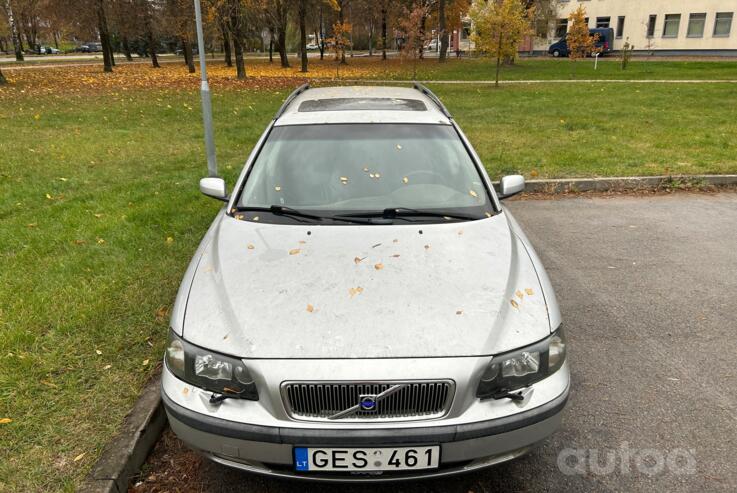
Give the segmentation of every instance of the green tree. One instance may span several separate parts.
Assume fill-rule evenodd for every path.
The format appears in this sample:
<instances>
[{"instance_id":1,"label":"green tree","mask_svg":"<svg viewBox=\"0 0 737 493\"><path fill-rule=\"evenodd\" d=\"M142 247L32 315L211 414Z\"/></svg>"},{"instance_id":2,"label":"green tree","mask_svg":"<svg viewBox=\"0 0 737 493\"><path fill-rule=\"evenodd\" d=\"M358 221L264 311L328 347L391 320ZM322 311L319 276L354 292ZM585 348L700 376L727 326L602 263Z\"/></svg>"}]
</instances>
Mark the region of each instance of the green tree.
<instances>
[{"instance_id":1,"label":"green tree","mask_svg":"<svg viewBox=\"0 0 737 493\"><path fill-rule=\"evenodd\" d=\"M518 48L524 37L533 34L532 23L534 12L534 7L526 7L526 2L519 0L500 0L494 1L474 0L469 13L474 26L472 38L476 45L477 49L496 58L495 87L499 86L500 67L503 59L508 58L513 59L517 56Z\"/></svg>"}]
</instances>

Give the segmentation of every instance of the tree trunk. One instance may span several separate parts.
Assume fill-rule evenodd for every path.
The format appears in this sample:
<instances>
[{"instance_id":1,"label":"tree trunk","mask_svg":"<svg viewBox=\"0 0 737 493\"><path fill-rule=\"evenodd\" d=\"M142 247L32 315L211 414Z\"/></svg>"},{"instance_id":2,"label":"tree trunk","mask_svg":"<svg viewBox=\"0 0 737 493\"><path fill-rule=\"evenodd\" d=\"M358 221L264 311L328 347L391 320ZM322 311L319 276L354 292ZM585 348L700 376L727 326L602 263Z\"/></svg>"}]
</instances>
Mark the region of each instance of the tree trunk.
<instances>
[{"instance_id":1,"label":"tree trunk","mask_svg":"<svg viewBox=\"0 0 737 493\"><path fill-rule=\"evenodd\" d=\"M300 38L301 60L301 72L307 73L308 69L308 64L306 44L306 0L299 0L299 16Z\"/></svg>"},{"instance_id":2,"label":"tree trunk","mask_svg":"<svg viewBox=\"0 0 737 493\"><path fill-rule=\"evenodd\" d=\"M158 61L157 50L156 45L157 41L154 36L153 30L149 27L147 34L148 44L150 54L152 62L152 66L155 68L160 68L160 65Z\"/></svg>"},{"instance_id":3,"label":"tree trunk","mask_svg":"<svg viewBox=\"0 0 737 493\"><path fill-rule=\"evenodd\" d=\"M282 68L290 68L289 62L287 57L286 44L286 26L281 26L278 31L278 35L277 46L280 58Z\"/></svg>"},{"instance_id":4,"label":"tree trunk","mask_svg":"<svg viewBox=\"0 0 737 493\"><path fill-rule=\"evenodd\" d=\"M422 15L420 22L419 29L419 42L418 53L419 59L424 59L424 45L426 26L427 15Z\"/></svg>"},{"instance_id":5,"label":"tree trunk","mask_svg":"<svg viewBox=\"0 0 737 493\"><path fill-rule=\"evenodd\" d=\"M122 44L124 53L127 61L132 61L132 55L129 43L127 36L123 36L122 39Z\"/></svg>"},{"instance_id":6,"label":"tree trunk","mask_svg":"<svg viewBox=\"0 0 737 493\"><path fill-rule=\"evenodd\" d=\"M236 75L238 80L242 80L246 78L246 72L243 53L243 39L242 24L243 20L241 16L240 4L240 0L229 0L229 27L232 38L235 56L236 70Z\"/></svg>"},{"instance_id":7,"label":"tree trunk","mask_svg":"<svg viewBox=\"0 0 737 493\"><path fill-rule=\"evenodd\" d=\"M338 19L341 26L344 24L344 9L343 7L344 1L342 0L340 1L339 2L339 17ZM340 62L341 64L345 64L347 63L345 57L345 49L341 50Z\"/></svg>"},{"instance_id":8,"label":"tree trunk","mask_svg":"<svg viewBox=\"0 0 737 493\"><path fill-rule=\"evenodd\" d=\"M446 0L439 0L439 29L440 41L439 62L445 62L447 59L448 42L448 38L446 30L446 19L445 8Z\"/></svg>"},{"instance_id":9,"label":"tree trunk","mask_svg":"<svg viewBox=\"0 0 737 493\"><path fill-rule=\"evenodd\" d=\"M7 81L3 74L1 70L0 71L0 85L3 85L7 83Z\"/></svg>"},{"instance_id":10,"label":"tree trunk","mask_svg":"<svg viewBox=\"0 0 737 493\"><path fill-rule=\"evenodd\" d=\"M220 20L220 28L223 40L224 55L224 59L227 67L232 67L232 60L231 43L230 34L224 22Z\"/></svg>"},{"instance_id":11,"label":"tree trunk","mask_svg":"<svg viewBox=\"0 0 737 493\"><path fill-rule=\"evenodd\" d=\"M498 42L496 65L495 87L498 88L499 86L499 77L501 61L501 59L502 35L500 31Z\"/></svg>"},{"instance_id":12,"label":"tree trunk","mask_svg":"<svg viewBox=\"0 0 737 493\"><path fill-rule=\"evenodd\" d=\"M111 62L112 66L115 67L116 65L115 59L114 56L114 50L112 45L112 41L110 41L108 45L109 51L109 55Z\"/></svg>"},{"instance_id":13,"label":"tree trunk","mask_svg":"<svg viewBox=\"0 0 737 493\"><path fill-rule=\"evenodd\" d=\"M195 67L193 57L193 53L192 46L189 41L185 38L182 39L183 45L183 49L189 73L195 73ZM203 53L201 56L205 56Z\"/></svg>"},{"instance_id":14,"label":"tree trunk","mask_svg":"<svg viewBox=\"0 0 737 493\"><path fill-rule=\"evenodd\" d=\"M112 72L113 69L109 34L103 0L96 0L96 10L98 29L103 52L104 72Z\"/></svg>"},{"instance_id":15,"label":"tree trunk","mask_svg":"<svg viewBox=\"0 0 737 493\"><path fill-rule=\"evenodd\" d=\"M386 60L387 58L386 48L387 44L387 9L384 3L381 10L382 22L381 30L382 29L381 35L382 37L382 60Z\"/></svg>"},{"instance_id":16,"label":"tree trunk","mask_svg":"<svg viewBox=\"0 0 737 493\"><path fill-rule=\"evenodd\" d=\"M269 47L269 62L272 63L273 63L273 47L274 45L273 38L270 38Z\"/></svg>"},{"instance_id":17,"label":"tree trunk","mask_svg":"<svg viewBox=\"0 0 737 493\"><path fill-rule=\"evenodd\" d=\"M10 26L11 30L11 35L14 48L15 52L16 61L23 61L24 59L22 43L18 29L18 27L14 17L11 5L10 0L5 0L5 8L8 18L8 22Z\"/></svg>"},{"instance_id":18,"label":"tree trunk","mask_svg":"<svg viewBox=\"0 0 737 493\"><path fill-rule=\"evenodd\" d=\"M323 6L320 7L319 26L319 35L317 39L317 43L319 48L320 54L320 60L324 59L325 46L324 39L325 39L324 32Z\"/></svg>"},{"instance_id":19,"label":"tree trunk","mask_svg":"<svg viewBox=\"0 0 737 493\"><path fill-rule=\"evenodd\" d=\"M369 57L373 57L373 38L375 27L374 21L372 17L369 22L368 35L368 48L369 54L368 52Z\"/></svg>"}]
</instances>

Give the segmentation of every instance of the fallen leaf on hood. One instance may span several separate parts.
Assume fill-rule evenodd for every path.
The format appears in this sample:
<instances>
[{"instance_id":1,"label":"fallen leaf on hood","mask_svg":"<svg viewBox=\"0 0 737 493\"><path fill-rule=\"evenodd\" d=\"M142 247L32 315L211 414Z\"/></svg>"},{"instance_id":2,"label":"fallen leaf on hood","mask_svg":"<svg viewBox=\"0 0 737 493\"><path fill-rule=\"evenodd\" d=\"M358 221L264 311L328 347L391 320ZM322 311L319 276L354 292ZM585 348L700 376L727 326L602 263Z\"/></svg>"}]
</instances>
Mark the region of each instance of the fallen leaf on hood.
<instances>
[{"instance_id":1,"label":"fallen leaf on hood","mask_svg":"<svg viewBox=\"0 0 737 493\"><path fill-rule=\"evenodd\" d=\"M398 239L394 239L393 242L393 243L397 243L400 241Z\"/></svg>"},{"instance_id":2,"label":"fallen leaf on hood","mask_svg":"<svg viewBox=\"0 0 737 493\"><path fill-rule=\"evenodd\" d=\"M383 263L378 263L374 265L374 267L376 270L380 270L384 268L384 267Z\"/></svg>"},{"instance_id":3,"label":"fallen leaf on hood","mask_svg":"<svg viewBox=\"0 0 737 493\"><path fill-rule=\"evenodd\" d=\"M350 288L349 290L349 294L352 299L356 294L359 294L363 292L363 288L361 287L357 287L355 288Z\"/></svg>"},{"instance_id":4,"label":"fallen leaf on hood","mask_svg":"<svg viewBox=\"0 0 737 493\"><path fill-rule=\"evenodd\" d=\"M400 256L400 254L394 254L390 257L395 258L399 258Z\"/></svg>"},{"instance_id":5,"label":"fallen leaf on hood","mask_svg":"<svg viewBox=\"0 0 737 493\"><path fill-rule=\"evenodd\" d=\"M363 260L368 257L359 258L361 257L355 257L354 259L354 263L357 264L358 264L363 261Z\"/></svg>"},{"instance_id":6,"label":"fallen leaf on hood","mask_svg":"<svg viewBox=\"0 0 737 493\"><path fill-rule=\"evenodd\" d=\"M402 178L403 183L407 184L409 181L408 176L407 178L406 176Z\"/></svg>"},{"instance_id":7,"label":"fallen leaf on hood","mask_svg":"<svg viewBox=\"0 0 737 493\"><path fill-rule=\"evenodd\" d=\"M372 248L376 248L382 245L380 244L382 243L378 243L373 245L372 244Z\"/></svg>"},{"instance_id":8,"label":"fallen leaf on hood","mask_svg":"<svg viewBox=\"0 0 737 493\"><path fill-rule=\"evenodd\" d=\"M526 287L525 292L528 296L532 296L534 294L533 289L529 288L527 288Z\"/></svg>"},{"instance_id":9,"label":"fallen leaf on hood","mask_svg":"<svg viewBox=\"0 0 737 493\"><path fill-rule=\"evenodd\" d=\"M312 304L307 304L306 310L308 311L306 312L312 313L314 312L314 308Z\"/></svg>"},{"instance_id":10,"label":"fallen leaf on hood","mask_svg":"<svg viewBox=\"0 0 737 493\"><path fill-rule=\"evenodd\" d=\"M10 418L0 418L0 424L8 424L12 422L13 420Z\"/></svg>"},{"instance_id":11,"label":"fallen leaf on hood","mask_svg":"<svg viewBox=\"0 0 737 493\"><path fill-rule=\"evenodd\" d=\"M478 197L477 191L476 193L474 190L469 190L469 194L474 197Z\"/></svg>"},{"instance_id":12,"label":"fallen leaf on hood","mask_svg":"<svg viewBox=\"0 0 737 493\"><path fill-rule=\"evenodd\" d=\"M234 216L236 220L243 220L244 216L241 214L237 214Z\"/></svg>"},{"instance_id":13,"label":"fallen leaf on hood","mask_svg":"<svg viewBox=\"0 0 737 493\"><path fill-rule=\"evenodd\" d=\"M424 246L425 250L429 250L430 249L430 245L426 245Z\"/></svg>"},{"instance_id":14,"label":"fallen leaf on hood","mask_svg":"<svg viewBox=\"0 0 737 493\"><path fill-rule=\"evenodd\" d=\"M306 244L306 241L302 240L299 240L298 243L301 244Z\"/></svg>"},{"instance_id":15,"label":"fallen leaf on hood","mask_svg":"<svg viewBox=\"0 0 737 493\"><path fill-rule=\"evenodd\" d=\"M187 396L189 392L189 388L188 387L184 387L182 391L182 394L185 396Z\"/></svg>"},{"instance_id":16,"label":"fallen leaf on hood","mask_svg":"<svg viewBox=\"0 0 737 493\"><path fill-rule=\"evenodd\" d=\"M519 308L519 306L517 302L513 299L511 299L510 302L513 307L517 309Z\"/></svg>"},{"instance_id":17,"label":"fallen leaf on hood","mask_svg":"<svg viewBox=\"0 0 737 493\"><path fill-rule=\"evenodd\" d=\"M260 217L259 216L255 216L251 219L254 221L259 221Z\"/></svg>"},{"instance_id":18,"label":"fallen leaf on hood","mask_svg":"<svg viewBox=\"0 0 737 493\"><path fill-rule=\"evenodd\" d=\"M348 182L348 177L340 177L340 180L341 184L346 185Z\"/></svg>"},{"instance_id":19,"label":"fallen leaf on hood","mask_svg":"<svg viewBox=\"0 0 737 493\"><path fill-rule=\"evenodd\" d=\"M521 300L523 299L524 295L520 290L517 290L515 293L516 296Z\"/></svg>"},{"instance_id":20,"label":"fallen leaf on hood","mask_svg":"<svg viewBox=\"0 0 737 493\"><path fill-rule=\"evenodd\" d=\"M376 176L372 173L370 173L369 176L370 178L374 178Z\"/></svg>"},{"instance_id":21,"label":"fallen leaf on hood","mask_svg":"<svg viewBox=\"0 0 737 493\"><path fill-rule=\"evenodd\" d=\"M301 249L297 248L296 249L292 249L289 251L289 255L296 255L300 253L301 251Z\"/></svg>"},{"instance_id":22,"label":"fallen leaf on hood","mask_svg":"<svg viewBox=\"0 0 737 493\"><path fill-rule=\"evenodd\" d=\"M255 249L255 246L253 244L249 243L247 246L248 249L251 250Z\"/></svg>"},{"instance_id":23,"label":"fallen leaf on hood","mask_svg":"<svg viewBox=\"0 0 737 493\"><path fill-rule=\"evenodd\" d=\"M275 186L274 188L277 192L281 191L281 187L279 186Z\"/></svg>"},{"instance_id":24,"label":"fallen leaf on hood","mask_svg":"<svg viewBox=\"0 0 737 493\"><path fill-rule=\"evenodd\" d=\"M400 150L402 149L402 146L399 144L397 144L396 147L399 151Z\"/></svg>"},{"instance_id":25,"label":"fallen leaf on hood","mask_svg":"<svg viewBox=\"0 0 737 493\"><path fill-rule=\"evenodd\" d=\"M73 460L75 462L77 462L83 458L86 454L86 452L84 452L76 456Z\"/></svg>"},{"instance_id":26,"label":"fallen leaf on hood","mask_svg":"<svg viewBox=\"0 0 737 493\"><path fill-rule=\"evenodd\" d=\"M368 167L364 167L363 170L365 172L369 172L369 168Z\"/></svg>"},{"instance_id":27,"label":"fallen leaf on hood","mask_svg":"<svg viewBox=\"0 0 737 493\"><path fill-rule=\"evenodd\" d=\"M463 313L463 311L461 310L457 310L456 313L456 315L462 315Z\"/></svg>"},{"instance_id":28,"label":"fallen leaf on hood","mask_svg":"<svg viewBox=\"0 0 737 493\"><path fill-rule=\"evenodd\" d=\"M460 236L463 235L463 230L459 230L457 234Z\"/></svg>"},{"instance_id":29,"label":"fallen leaf on hood","mask_svg":"<svg viewBox=\"0 0 737 493\"><path fill-rule=\"evenodd\" d=\"M377 179L381 177L381 174L379 173L375 173L374 177Z\"/></svg>"},{"instance_id":30,"label":"fallen leaf on hood","mask_svg":"<svg viewBox=\"0 0 737 493\"><path fill-rule=\"evenodd\" d=\"M486 217L488 218L492 217L492 214L491 213L487 211L488 212L485 212Z\"/></svg>"}]
</instances>

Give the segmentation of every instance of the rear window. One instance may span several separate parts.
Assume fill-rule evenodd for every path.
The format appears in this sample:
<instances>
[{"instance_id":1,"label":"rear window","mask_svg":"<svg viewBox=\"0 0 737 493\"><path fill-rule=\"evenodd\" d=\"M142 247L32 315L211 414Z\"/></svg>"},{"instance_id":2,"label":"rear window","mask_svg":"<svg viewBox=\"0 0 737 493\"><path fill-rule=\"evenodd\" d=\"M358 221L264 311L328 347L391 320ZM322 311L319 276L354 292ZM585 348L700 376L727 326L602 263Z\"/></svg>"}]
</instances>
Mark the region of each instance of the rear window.
<instances>
[{"instance_id":1,"label":"rear window","mask_svg":"<svg viewBox=\"0 0 737 493\"><path fill-rule=\"evenodd\" d=\"M306 100L299 105L298 112L336 111L370 110L411 111L426 111L427 107L422 101L414 99L394 98L329 98L325 99Z\"/></svg>"}]
</instances>

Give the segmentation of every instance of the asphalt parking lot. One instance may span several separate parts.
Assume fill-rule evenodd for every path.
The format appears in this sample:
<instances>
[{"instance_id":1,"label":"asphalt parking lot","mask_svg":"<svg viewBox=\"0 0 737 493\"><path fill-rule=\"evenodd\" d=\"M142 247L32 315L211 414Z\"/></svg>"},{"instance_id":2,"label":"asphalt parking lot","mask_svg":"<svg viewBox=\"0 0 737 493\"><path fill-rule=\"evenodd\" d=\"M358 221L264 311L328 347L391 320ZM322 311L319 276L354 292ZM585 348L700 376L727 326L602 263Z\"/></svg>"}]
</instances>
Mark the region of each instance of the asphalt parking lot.
<instances>
[{"instance_id":1,"label":"asphalt parking lot","mask_svg":"<svg viewBox=\"0 0 737 493\"><path fill-rule=\"evenodd\" d=\"M555 286L570 344L573 389L561 430L527 457L480 472L449 479L379 486L325 486L256 477L200 459L168 433L157 447L133 491L241 491L245 492L400 491L486 492L505 491L737 491L737 262L737 193L681 193L664 195L565 198L553 200L516 200L508 204L542 259Z\"/></svg>"}]
</instances>

